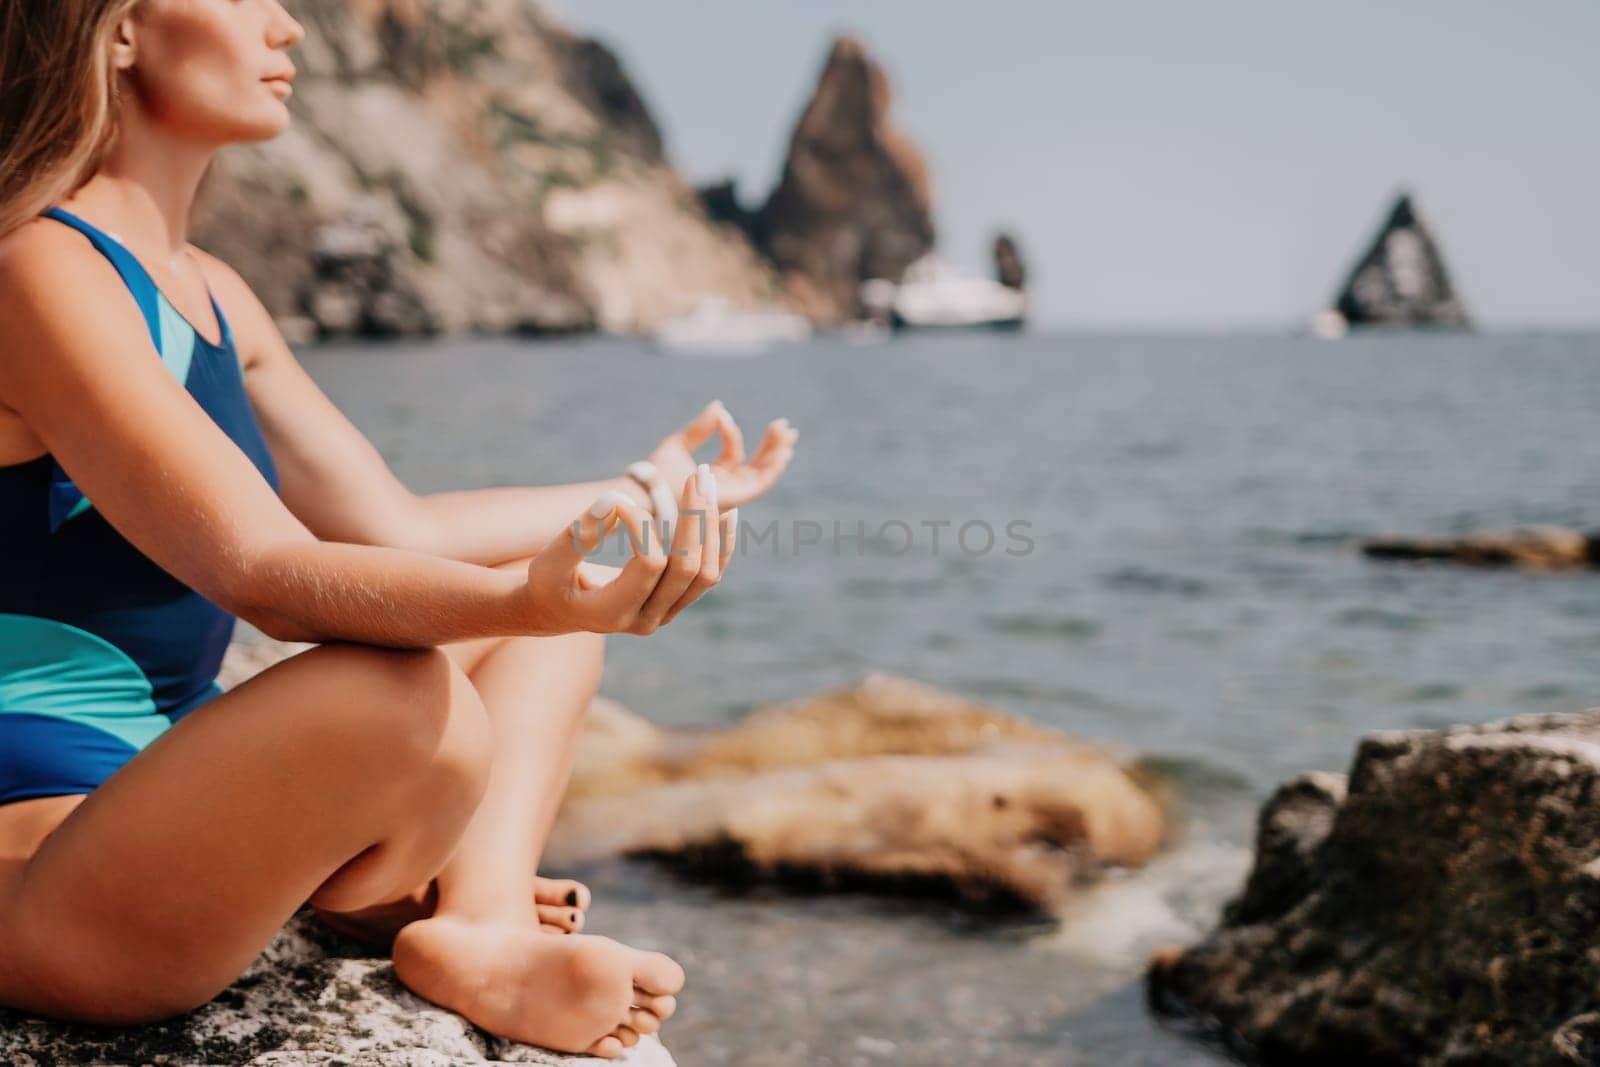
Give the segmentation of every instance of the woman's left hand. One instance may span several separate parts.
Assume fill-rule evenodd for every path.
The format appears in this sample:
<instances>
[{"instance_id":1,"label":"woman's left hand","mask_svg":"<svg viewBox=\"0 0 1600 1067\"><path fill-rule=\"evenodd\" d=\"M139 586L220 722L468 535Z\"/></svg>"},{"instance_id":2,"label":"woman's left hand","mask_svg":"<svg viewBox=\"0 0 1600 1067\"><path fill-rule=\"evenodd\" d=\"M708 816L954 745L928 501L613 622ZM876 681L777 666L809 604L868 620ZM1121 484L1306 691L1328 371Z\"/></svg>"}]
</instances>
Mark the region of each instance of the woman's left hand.
<instances>
[{"instance_id":1,"label":"woman's left hand","mask_svg":"<svg viewBox=\"0 0 1600 1067\"><path fill-rule=\"evenodd\" d=\"M770 422L755 454L746 460L742 432L720 400L714 400L690 423L661 442L649 457L666 482L667 488L676 497L697 466L692 452L716 433L720 433L723 444L722 453L709 464L716 480L716 495L719 508L731 508L762 496L774 485L791 461L798 432L783 417Z\"/></svg>"}]
</instances>

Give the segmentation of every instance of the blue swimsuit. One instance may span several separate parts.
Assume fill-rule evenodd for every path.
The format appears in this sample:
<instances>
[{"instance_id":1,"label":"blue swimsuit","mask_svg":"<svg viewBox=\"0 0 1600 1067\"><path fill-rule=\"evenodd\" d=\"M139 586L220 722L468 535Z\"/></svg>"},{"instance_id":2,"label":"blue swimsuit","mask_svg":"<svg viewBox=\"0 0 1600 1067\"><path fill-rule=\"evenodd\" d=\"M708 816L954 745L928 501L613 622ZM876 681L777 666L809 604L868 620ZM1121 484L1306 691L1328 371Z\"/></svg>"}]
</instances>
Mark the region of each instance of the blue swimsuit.
<instances>
[{"instance_id":1,"label":"blue swimsuit","mask_svg":"<svg viewBox=\"0 0 1600 1067\"><path fill-rule=\"evenodd\" d=\"M49 453L28 461L0 467L0 804L25 798L90 792L184 715L223 692L214 681L234 628L235 617L170 575L124 539L79 490ZM213 295L211 303L222 334L220 346L207 340L168 302L134 256L114 237L59 207L42 213L78 230L113 264L137 302L163 364L278 491L277 472L248 400L230 329Z\"/></svg>"}]
</instances>

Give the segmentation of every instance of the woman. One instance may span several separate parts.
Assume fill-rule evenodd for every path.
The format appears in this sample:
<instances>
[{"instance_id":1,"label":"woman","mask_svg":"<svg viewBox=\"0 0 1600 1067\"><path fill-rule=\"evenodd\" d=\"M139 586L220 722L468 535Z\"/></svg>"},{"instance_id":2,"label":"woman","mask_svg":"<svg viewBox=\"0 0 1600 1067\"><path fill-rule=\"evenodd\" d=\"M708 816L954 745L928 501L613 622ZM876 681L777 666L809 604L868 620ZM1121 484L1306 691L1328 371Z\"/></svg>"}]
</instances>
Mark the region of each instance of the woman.
<instances>
[{"instance_id":1,"label":"woman","mask_svg":"<svg viewBox=\"0 0 1600 1067\"><path fill-rule=\"evenodd\" d=\"M716 401L650 456L677 500L630 478L542 488L507 488L413 497L301 369L260 303L234 270L184 241L191 200L215 149L273 137L288 124L292 48L304 31L275 0L8 0L0 10L0 776L0 1004L61 1018L125 1024L168 1017L205 1003L234 980L305 901L333 927L390 948L398 977L416 992L509 1039L613 1058L672 1013L684 973L669 957L579 932L587 889L534 876L567 777L583 713L600 680L605 632L652 633L719 580L734 545L735 505L764 493L788 466L797 432L777 419L747 462L738 426ZM213 680L237 616L278 638L317 643L224 694ZM626 527L633 553L620 570L584 561L601 537ZM653 510L682 512L669 547L649 533ZM695 464L691 451L718 432L724 447L715 467Z\"/></svg>"}]
</instances>

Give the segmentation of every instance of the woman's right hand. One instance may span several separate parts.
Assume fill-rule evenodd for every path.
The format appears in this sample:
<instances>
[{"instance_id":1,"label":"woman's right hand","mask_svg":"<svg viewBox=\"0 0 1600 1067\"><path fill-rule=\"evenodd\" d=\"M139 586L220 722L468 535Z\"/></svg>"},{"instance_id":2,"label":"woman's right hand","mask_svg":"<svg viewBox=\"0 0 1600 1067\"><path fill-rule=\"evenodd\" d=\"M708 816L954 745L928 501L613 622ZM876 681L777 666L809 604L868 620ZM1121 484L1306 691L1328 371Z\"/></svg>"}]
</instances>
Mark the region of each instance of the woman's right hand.
<instances>
[{"instance_id":1,"label":"woman's right hand","mask_svg":"<svg viewBox=\"0 0 1600 1067\"><path fill-rule=\"evenodd\" d=\"M678 502L679 513L670 550L663 546L649 515L623 493L607 492L529 563L525 605L530 622L529 633L554 634L576 632L651 634L720 580L732 553L737 531L737 507L722 516L717 509L716 482L705 463L686 479ZM584 559L620 524L626 527L632 558L620 569L592 563Z\"/></svg>"}]
</instances>

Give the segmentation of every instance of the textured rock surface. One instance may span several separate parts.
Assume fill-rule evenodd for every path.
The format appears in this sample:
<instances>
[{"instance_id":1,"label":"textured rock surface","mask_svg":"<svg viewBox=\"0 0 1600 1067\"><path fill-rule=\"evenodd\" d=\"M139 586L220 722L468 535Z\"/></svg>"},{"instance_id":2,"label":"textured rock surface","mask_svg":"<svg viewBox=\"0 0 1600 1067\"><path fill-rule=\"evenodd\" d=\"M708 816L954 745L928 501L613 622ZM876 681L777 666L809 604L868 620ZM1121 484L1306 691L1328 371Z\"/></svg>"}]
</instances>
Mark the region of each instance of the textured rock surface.
<instances>
[{"instance_id":1,"label":"textured rock surface","mask_svg":"<svg viewBox=\"0 0 1600 1067\"><path fill-rule=\"evenodd\" d=\"M1166 830L1161 805L1106 752L1061 733L906 679L875 673L855 687L756 710L734 728L697 732L660 730L612 704L597 702L547 854L553 863L572 863L620 853L663 859L696 875L730 883L769 877L810 887L842 886L945 896L975 907L1057 909L1075 888L1111 865L1142 865L1158 850Z\"/></svg>"},{"instance_id":2,"label":"textured rock surface","mask_svg":"<svg viewBox=\"0 0 1600 1067\"><path fill-rule=\"evenodd\" d=\"M762 208L747 216L739 211L730 186L714 187L703 197L717 216L743 222L760 248L780 270L795 302L818 322L834 323L859 313L858 285L870 277L898 281L908 265L933 248L935 236L927 165L913 142L890 121L890 88L886 74L858 40L844 36L835 42L816 88L793 133L780 181Z\"/></svg>"},{"instance_id":3,"label":"textured rock surface","mask_svg":"<svg viewBox=\"0 0 1600 1067\"><path fill-rule=\"evenodd\" d=\"M1147 983L1154 1008L1186 1017L1254 1063L1310 1065L1593 1064L1600 1058L1600 781L1600 708L1573 716L1530 716L1482 726L1372 735L1361 744L1349 776L1314 774L1285 784L1262 811L1255 870L1211 937L1192 948L1153 959Z\"/></svg>"},{"instance_id":4,"label":"textured rock surface","mask_svg":"<svg viewBox=\"0 0 1600 1067\"><path fill-rule=\"evenodd\" d=\"M727 729L664 729L601 696L590 707L569 788L544 855L561 867L615 855L647 856L713 881L737 883L770 878L811 888L835 886L942 896L977 908L1055 910L1080 886L1113 865L1140 866L1155 855L1167 833L1163 806L1111 753L1047 727L904 678L875 672L853 687L758 709ZM309 645L236 641L219 675L225 687Z\"/></svg>"},{"instance_id":5,"label":"textured rock surface","mask_svg":"<svg viewBox=\"0 0 1600 1067\"><path fill-rule=\"evenodd\" d=\"M193 228L196 241L240 270L292 339L334 335L482 331L637 330L687 309L706 292L746 305L775 297L775 275L734 228L714 225L662 156L660 131L614 56L597 42L573 36L525 0L286 0L308 33L293 53L298 70L288 131L268 143L232 146L220 153L203 189Z\"/></svg>"},{"instance_id":6,"label":"textured rock surface","mask_svg":"<svg viewBox=\"0 0 1600 1067\"><path fill-rule=\"evenodd\" d=\"M631 1067L669 1067L674 1061L654 1036L647 1037L620 1059L567 1056L495 1038L458 1016L412 994L395 978L391 962L366 956L364 950L329 933L306 907L295 915L266 950L231 987L203 1007L172 1020L139 1026L100 1028L29 1018L0 1008L0 1062L15 1067L47 1067L69 1063L105 1065L250 1065L256 1067L301 1067L368 1064L432 1067L504 1062L572 1065L625 1064Z\"/></svg>"},{"instance_id":7,"label":"textured rock surface","mask_svg":"<svg viewBox=\"0 0 1600 1067\"><path fill-rule=\"evenodd\" d=\"M1372 558L1402 560L1440 560L1476 566L1513 566L1545 570L1573 569L1600 566L1600 531L1585 532L1559 527L1536 527L1504 531L1494 531L1454 538L1387 536L1368 539L1361 543L1363 553Z\"/></svg>"},{"instance_id":8,"label":"textured rock surface","mask_svg":"<svg viewBox=\"0 0 1600 1067\"><path fill-rule=\"evenodd\" d=\"M1409 195L1401 194L1381 228L1346 280L1334 307L1350 325L1467 327L1471 324L1459 299L1432 233L1417 214Z\"/></svg>"}]
</instances>

